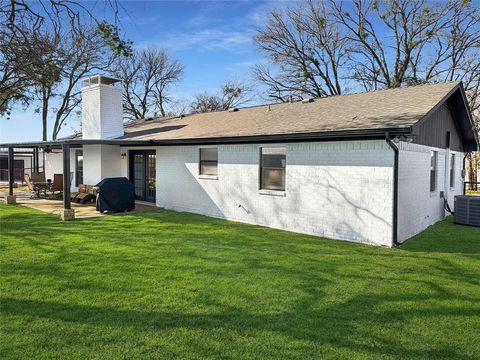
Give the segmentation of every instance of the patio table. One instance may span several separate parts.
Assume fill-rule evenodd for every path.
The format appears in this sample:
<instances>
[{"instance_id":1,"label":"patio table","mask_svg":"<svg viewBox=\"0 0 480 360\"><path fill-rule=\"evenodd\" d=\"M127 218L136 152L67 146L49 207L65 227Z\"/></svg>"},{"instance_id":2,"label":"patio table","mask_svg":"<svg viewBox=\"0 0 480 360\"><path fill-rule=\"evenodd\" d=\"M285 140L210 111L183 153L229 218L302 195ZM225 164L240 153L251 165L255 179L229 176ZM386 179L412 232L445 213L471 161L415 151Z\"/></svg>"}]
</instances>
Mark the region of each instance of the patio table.
<instances>
[{"instance_id":1,"label":"patio table","mask_svg":"<svg viewBox=\"0 0 480 360\"><path fill-rule=\"evenodd\" d=\"M52 182L37 182L33 183L34 192L36 190L38 198L42 197L39 195L43 192L44 197L45 199L47 195L47 191L49 191L52 185Z\"/></svg>"}]
</instances>

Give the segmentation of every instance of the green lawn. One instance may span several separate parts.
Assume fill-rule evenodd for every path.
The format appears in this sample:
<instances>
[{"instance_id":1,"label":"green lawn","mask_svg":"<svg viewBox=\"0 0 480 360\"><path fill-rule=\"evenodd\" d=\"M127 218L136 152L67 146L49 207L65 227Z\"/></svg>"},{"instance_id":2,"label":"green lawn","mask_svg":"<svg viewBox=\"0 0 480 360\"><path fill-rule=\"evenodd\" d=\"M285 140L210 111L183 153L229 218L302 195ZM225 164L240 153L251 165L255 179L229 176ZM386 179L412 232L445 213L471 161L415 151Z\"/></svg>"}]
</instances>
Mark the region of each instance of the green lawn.
<instances>
[{"instance_id":1,"label":"green lawn","mask_svg":"<svg viewBox=\"0 0 480 360\"><path fill-rule=\"evenodd\" d=\"M204 358L233 359L335 358L352 359L479 359L480 348L480 229L453 225L450 220L437 224L395 250L335 241L186 214L164 211L61 222L54 216L18 206L1 205L0 278L0 359L136 359L165 358L193 359Z\"/></svg>"}]
</instances>

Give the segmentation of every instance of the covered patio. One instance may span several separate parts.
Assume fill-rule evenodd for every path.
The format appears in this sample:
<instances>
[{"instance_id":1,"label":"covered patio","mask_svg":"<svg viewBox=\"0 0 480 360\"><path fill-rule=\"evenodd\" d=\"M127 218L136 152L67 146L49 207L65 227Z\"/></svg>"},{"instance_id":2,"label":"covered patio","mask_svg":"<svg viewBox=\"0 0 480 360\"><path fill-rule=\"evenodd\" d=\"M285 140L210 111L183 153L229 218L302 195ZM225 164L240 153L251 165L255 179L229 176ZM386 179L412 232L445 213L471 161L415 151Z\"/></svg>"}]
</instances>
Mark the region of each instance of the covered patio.
<instances>
[{"instance_id":1,"label":"covered patio","mask_svg":"<svg viewBox=\"0 0 480 360\"><path fill-rule=\"evenodd\" d=\"M30 193L22 188L15 188L13 193L16 198L16 203L30 208L57 215L59 215L64 206L63 200L39 199L30 197ZM77 219L97 217L105 216L107 215L96 211L95 203L89 203L83 204L75 203L71 203L71 209L75 211L75 218ZM130 212L136 213L154 210L155 208L154 204L149 204L140 202L136 202L134 210ZM0 199L5 199L7 195L7 191L0 191ZM122 213L112 214L113 215L122 215Z\"/></svg>"},{"instance_id":2,"label":"covered patio","mask_svg":"<svg viewBox=\"0 0 480 360\"><path fill-rule=\"evenodd\" d=\"M108 140L100 139L96 140L72 139L66 139L57 141L3 144L1 146L8 149L8 192L2 191L0 197L4 198L7 204L14 204L18 203L23 205L43 211L59 215L62 220L71 220L75 218L83 218L105 215L95 210L95 203L83 204L72 203L71 199L72 183L71 149L82 149L88 145L107 146L116 145L120 150L120 146L137 147L154 145L151 141ZM35 170L39 172L38 150L42 148L44 152L49 152L55 150L61 153L62 164L60 172L64 175L69 174L63 177L63 193L62 200L46 199L32 199L30 192L24 189L15 187L15 179L14 162L15 154L19 152L25 152L25 149L32 149L35 161ZM136 202L136 209L133 211L144 211L151 210L155 208L154 204L149 204L141 202ZM119 173L114 176L120 176Z\"/></svg>"}]
</instances>

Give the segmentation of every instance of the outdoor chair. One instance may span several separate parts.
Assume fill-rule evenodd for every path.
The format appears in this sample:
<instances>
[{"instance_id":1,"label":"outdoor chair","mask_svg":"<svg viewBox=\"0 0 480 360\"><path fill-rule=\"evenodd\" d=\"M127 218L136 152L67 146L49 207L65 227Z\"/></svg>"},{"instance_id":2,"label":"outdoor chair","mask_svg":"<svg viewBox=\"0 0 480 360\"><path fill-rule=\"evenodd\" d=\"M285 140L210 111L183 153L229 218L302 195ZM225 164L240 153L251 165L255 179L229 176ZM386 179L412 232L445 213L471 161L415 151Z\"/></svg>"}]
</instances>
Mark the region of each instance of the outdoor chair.
<instances>
[{"instance_id":1,"label":"outdoor chair","mask_svg":"<svg viewBox=\"0 0 480 360\"><path fill-rule=\"evenodd\" d=\"M50 188L50 192L52 197L59 196L63 191L63 174L54 174L54 177L53 182ZM56 193L57 191L57 195Z\"/></svg>"},{"instance_id":2,"label":"outdoor chair","mask_svg":"<svg viewBox=\"0 0 480 360\"><path fill-rule=\"evenodd\" d=\"M31 182L34 184L37 182L42 182L42 183L46 182L46 177L45 172L32 172Z\"/></svg>"},{"instance_id":3,"label":"outdoor chair","mask_svg":"<svg viewBox=\"0 0 480 360\"><path fill-rule=\"evenodd\" d=\"M30 193L30 198L35 198L39 197L39 195L32 182L29 175L27 174L24 175L24 180Z\"/></svg>"}]
</instances>

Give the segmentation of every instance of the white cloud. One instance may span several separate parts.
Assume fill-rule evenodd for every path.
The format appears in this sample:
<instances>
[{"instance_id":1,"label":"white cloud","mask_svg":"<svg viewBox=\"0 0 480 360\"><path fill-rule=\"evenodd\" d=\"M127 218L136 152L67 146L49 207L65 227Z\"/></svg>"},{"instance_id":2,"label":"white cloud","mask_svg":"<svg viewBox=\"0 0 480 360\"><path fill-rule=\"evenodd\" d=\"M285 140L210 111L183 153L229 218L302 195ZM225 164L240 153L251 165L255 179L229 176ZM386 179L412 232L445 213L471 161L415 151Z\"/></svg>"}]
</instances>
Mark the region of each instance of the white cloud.
<instances>
[{"instance_id":1,"label":"white cloud","mask_svg":"<svg viewBox=\"0 0 480 360\"><path fill-rule=\"evenodd\" d=\"M153 41L146 41L138 44L138 48L144 48L149 46L162 47L175 51L189 50L194 49L201 51L206 51L218 49L233 52L242 52L252 41L252 31L235 31L219 28L210 28L196 31L173 33L168 34L157 40Z\"/></svg>"}]
</instances>

